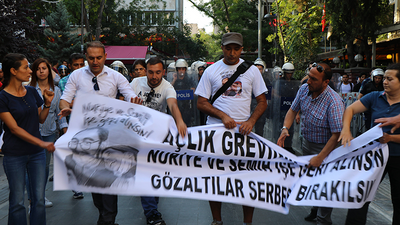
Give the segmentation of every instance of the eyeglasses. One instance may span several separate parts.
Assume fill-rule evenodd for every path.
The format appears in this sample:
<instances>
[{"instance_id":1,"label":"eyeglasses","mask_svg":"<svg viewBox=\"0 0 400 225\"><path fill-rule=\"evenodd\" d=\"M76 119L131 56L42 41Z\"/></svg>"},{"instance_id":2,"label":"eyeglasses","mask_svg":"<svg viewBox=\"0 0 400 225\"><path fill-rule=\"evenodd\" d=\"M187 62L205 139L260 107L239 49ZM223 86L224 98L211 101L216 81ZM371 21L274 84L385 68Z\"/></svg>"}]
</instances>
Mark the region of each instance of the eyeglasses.
<instances>
[{"instance_id":1,"label":"eyeglasses","mask_svg":"<svg viewBox=\"0 0 400 225\"><path fill-rule=\"evenodd\" d=\"M94 82L94 87L93 87L95 91L99 91L99 86L97 81L97 77L93 77L92 80L93 84Z\"/></svg>"},{"instance_id":2,"label":"eyeglasses","mask_svg":"<svg viewBox=\"0 0 400 225\"><path fill-rule=\"evenodd\" d=\"M315 62L312 64L312 67L316 67L317 71L321 73L324 72L325 69L320 65Z\"/></svg>"},{"instance_id":3,"label":"eyeglasses","mask_svg":"<svg viewBox=\"0 0 400 225\"><path fill-rule=\"evenodd\" d=\"M152 88L150 92L149 92L147 96L146 103L147 103L151 102L152 98L153 96L154 98L154 94L155 92L153 88Z\"/></svg>"},{"instance_id":4,"label":"eyeglasses","mask_svg":"<svg viewBox=\"0 0 400 225\"><path fill-rule=\"evenodd\" d=\"M85 150L89 150L91 146L91 144L98 142L100 142L100 140L96 141L82 140L84 141L80 142L76 139L72 139L68 144L68 147L72 150L76 150L77 147L79 143L81 148L81 149Z\"/></svg>"}]
</instances>

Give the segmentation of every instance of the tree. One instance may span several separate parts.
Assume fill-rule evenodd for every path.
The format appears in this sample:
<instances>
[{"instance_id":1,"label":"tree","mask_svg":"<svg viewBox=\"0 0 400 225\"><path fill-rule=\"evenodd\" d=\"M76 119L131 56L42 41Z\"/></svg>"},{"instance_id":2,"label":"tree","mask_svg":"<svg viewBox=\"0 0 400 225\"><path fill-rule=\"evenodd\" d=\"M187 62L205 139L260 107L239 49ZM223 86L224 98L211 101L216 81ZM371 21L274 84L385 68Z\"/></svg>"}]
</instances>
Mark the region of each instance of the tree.
<instances>
[{"instance_id":1,"label":"tree","mask_svg":"<svg viewBox=\"0 0 400 225\"><path fill-rule=\"evenodd\" d=\"M256 51L258 47L258 12L257 8L258 1L228 0L212 0L205 2L201 1L197 3L193 0L189 0L196 8L207 16L213 19L213 24L218 26L221 34L228 32L240 32L243 36L245 51ZM266 37L274 32L271 27L264 24L262 28L262 42L263 49L269 49L272 45L271 43L267 42ZM219 35L214 37L220 41L221 36Z\"/></svg>"},{"instance_id":2,"label":"tree","mask_svg":"<svg viewBox=\"0 0 400 225\"><path fill-rule=\"evenodd\" d=\"M207 51L206 56L204 59L206 61L217 61L220 55L222 55L222 50L220 46L220 42L218 39L218 37L213 37L213 35L212 34L208 34L204 31L202 30L201 29L199 34L192 35L197 39L201 40L202 43L207 43L205 46L205 50Z\"/></svg>"},{"instance_id":3,"label":"tree","mask_svg":"<svg viewBox=\"0 0 400 225\"><path fill-rule=\"evenodd\" d=\"M368 41L372 40L376 38L375 32L383 25L391 24L393 17L387 16L392 14L392 7L389 6L387 0L326 0L326 6L327 14L333 27L334 38L339 41L340 45L337 47L347 46L347 54L350 66L352 67L356 66L356 62L354 60L354 56L358 53L365 54L366 56L368 68L371 66L371 51L368 46Z\"/></svg>"},{"instance_id":4,"label":"tree","mask_svg":"<svg viewBox=\"0 0 400 225\"><path fill-rule=\"evenodd\" d=\"M34 11L30 7L32 6L33 0L3 0L0 6L0 60L2 60L5 55L9 53L20 53L25 55L29 61L35 60L38 56L38 54L36 46L35 35L43 32L34 22L32 19L34 16Z\"/></svg>"},{"instance_id":5,"label":"tree","mask_svg":"<svg viewBox=\"0 0 400 225\"><path fill-rule=\"evenodd\" d=\"M319 44L322 36L321 27L322 8L318 0L293 0L285 1L281 0L275 2L273 5L273 12L277 15L277 19L273 21L272 25L276 26L278 30L276 34L268 36L268 40L272 41L278 34L281 49L283 53L286 62L291 61L297 69L298 74L295 74L296 77L302 76L304 70L299 68L305 67L308 62L316 59L317 55L320 51Z\"/></svg>"},{"instance_id":6,"label":"tree","mask_svg":"<svg viewBox=\"0 0 400 225\"><path fill-rule=\"evenodd\" d=\"M75 52L80 52L80 38L77 34L72 34L71 31L68 13L64 4L61 2L56 5L56 10L48 16L46 18L47 23L50 27L44 31L47 41L44 46L39 46L39 50L44 57L50 59L55 59L59 61L63 60L68 59L71 54Z\"/></svg>"},{"instance_id":7,"label":"tree","mask_svg":"<svg viewBox=\"0 0 400 225\"><path fill-rule=\"evenodd\" d=\"M95 40L94 36L93 27L97 27L96 31L98 36L100 36L100 41L106 45L133 45L142 46L151 45L156 49L169 53L172 56L176 55L196 57L204 57L206 53L204 45L200 40L190 37L190 31L186 28L179 30L174 26L179 20L174 17L174 13L161 11L166 7L164 0L133 0L127 5L123 4L120 0L106 0L102 14L102 20L98 19L100 14L102 5L98 1L86 0L85 9L89 15L88 19L85 15L85 26L89 34L88 40ZM78 4L78 0L65 0L68 10L74 18L70 21L80 21L80 13L76 13L76 8ZM101 26L98 25L100 20Z\"/></svg>"}]
</instances>

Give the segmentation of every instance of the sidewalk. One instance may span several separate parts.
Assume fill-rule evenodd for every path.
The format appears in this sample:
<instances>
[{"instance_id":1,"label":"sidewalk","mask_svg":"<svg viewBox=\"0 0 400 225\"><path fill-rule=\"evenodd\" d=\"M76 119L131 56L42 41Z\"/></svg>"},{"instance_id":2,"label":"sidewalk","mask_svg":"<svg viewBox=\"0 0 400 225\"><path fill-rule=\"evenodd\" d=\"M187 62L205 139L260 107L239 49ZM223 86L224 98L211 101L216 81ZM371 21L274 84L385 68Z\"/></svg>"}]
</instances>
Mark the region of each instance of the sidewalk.
<instances>
[{"instance_id":1,"label":"sidewalk","mask_svg":"<svg viewBox=\"0 0 400 225\"><path fill-rule=\"evenodd\" d=\"M71 191L53 191L53 182L49 182L46 191L46 197L53 202L54 206L47 209L47 225L95 225L98 217L98 212L93 204L91 194L86 192L84 199L73 199ZM207 201L175 198L160 198L159 209L168 225L210 225L212 218ZM303 218L309 213L310 207L300 206L291 206L289 214L285 215L270 211L259 209L255 209L253 221L253 225L262 225L266 224L277 225L312 225L316 223L305 221ZM392 210L390 195L390 190L388 178L385 178L381 185L375 198L369 209L368 220L367 225L387 225L391 224ZM143 213L139 197L133 196L119 196L119 200L118 204L119 210L116 221L119 225L146 225L146 220ZM8 203L8 187L2 164L2 158L0 158L0 225L7 225ZM223 220L225 225L242 225L242 218L243 219L241 206L227 203L223 203L222 210ZM332 216L333 224L344 224L347 211L346 209L334 209Z\"/></svg>"}]
</instances>

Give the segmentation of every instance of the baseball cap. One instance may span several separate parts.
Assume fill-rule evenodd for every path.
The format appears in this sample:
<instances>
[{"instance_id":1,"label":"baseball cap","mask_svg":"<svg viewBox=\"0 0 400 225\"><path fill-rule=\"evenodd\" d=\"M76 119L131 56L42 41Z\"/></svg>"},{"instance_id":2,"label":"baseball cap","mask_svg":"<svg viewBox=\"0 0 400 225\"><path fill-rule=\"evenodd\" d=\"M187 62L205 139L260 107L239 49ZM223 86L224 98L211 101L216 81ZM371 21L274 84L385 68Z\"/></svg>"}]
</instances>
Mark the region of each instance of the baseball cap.
<instances>
[{"instance_id":1,"label":"baseball cap","mask_svg":"<svg viewBox=\"0 0 400 225\"><path fill-rule=\"evenodd\" d=\"M237 45L243 46L243 38L241 34L239 33L233 32L229 32L231 33L225 33L222 38L222 45L235 44L239 44Z\"/></svg>"}]
</instances>

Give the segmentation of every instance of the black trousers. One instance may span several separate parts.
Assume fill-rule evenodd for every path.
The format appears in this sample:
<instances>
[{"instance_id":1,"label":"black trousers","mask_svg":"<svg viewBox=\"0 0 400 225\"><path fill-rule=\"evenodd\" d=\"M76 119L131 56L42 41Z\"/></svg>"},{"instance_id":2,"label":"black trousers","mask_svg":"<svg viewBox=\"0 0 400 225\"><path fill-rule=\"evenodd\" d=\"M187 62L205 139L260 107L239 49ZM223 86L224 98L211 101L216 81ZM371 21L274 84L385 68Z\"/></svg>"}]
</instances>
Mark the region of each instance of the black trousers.
<instances>
[{"instance_id":1,"label":"black trousers","mask_svg":"<svg viewBox=\"0 0 400 225\"><path fill-rule=\"evenodd\" d=\"M381 180L381 182L387 173L390 181L391 193L391 197L393 208L393 212L392 225L400 225L400 175L399 177L400 169L400 156L389 156L388 162ZM370 202L367 202L364 206L358 209L349 209L347 214L346 221L345 225L362 225L366 224L367 218L368 209Z\"/></svg>"},{"instance_id":2,"label":"black trousers","mask_svg":"<svg viewBox=\"0 0 400 225\"><path fill-rule=\"evenodd\" d=\"M114 223L118 211L118 207L117 203L118 197L117 195L110 195L104 194L92 193L93 202L96 207L99 211L99 218L97 222L97 224L101 224L103 223L110 222Z\"/></svg>"}]
</instances>

